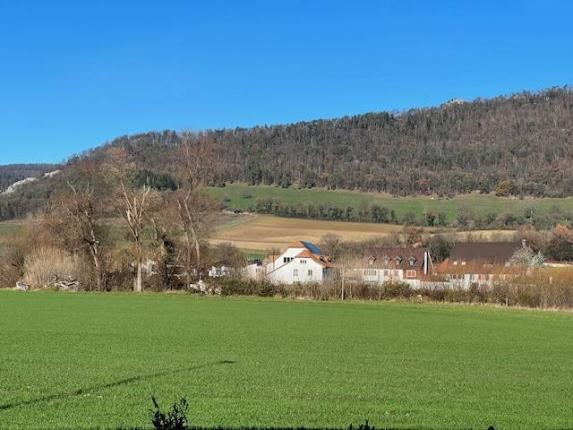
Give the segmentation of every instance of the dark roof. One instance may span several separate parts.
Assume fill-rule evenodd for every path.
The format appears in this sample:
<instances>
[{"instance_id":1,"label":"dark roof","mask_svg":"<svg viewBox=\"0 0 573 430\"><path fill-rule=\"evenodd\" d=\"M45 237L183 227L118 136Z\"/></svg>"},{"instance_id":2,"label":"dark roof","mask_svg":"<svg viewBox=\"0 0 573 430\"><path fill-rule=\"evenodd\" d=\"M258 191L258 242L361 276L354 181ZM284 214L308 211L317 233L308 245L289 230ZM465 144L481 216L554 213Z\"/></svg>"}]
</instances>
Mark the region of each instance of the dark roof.
<instances>
[{"instance_id":1,"label":"dark roof","mask_svg":"<svg viewBox=\"0 0 573 430\"><path fill-rule=\"evenodd\" d=\"M371 248L366 250L363 257L362 262L365 267L389 268L394 269L402 269L406 270L411 269L423 269L424 257L425 248L386 247L379 247L377 248Z\"/></svg>"},{"instance_id":2,"label":"dark roof","mask_svg":"<svg viewBox=\"0 0 573 430\"><path fill-rule=\"evenodd\" d=\"M455 244L451 251L449 259L453 261L478 262L492 264L504 264L508 262L516 251L522 246L520 242L461 242Z\"/></svg>"},{"instance_id":3,"label":"dark roof","mask_svg":"<svg viewBox=\"0 0 573 430\"><path fill-rule=\"evenodd\" d=\"M301 241L305 248L309 250L312 254L319 255L321 255L321 251L317 246L310 242L306 241Z\"/></svg>"}]
</instances>

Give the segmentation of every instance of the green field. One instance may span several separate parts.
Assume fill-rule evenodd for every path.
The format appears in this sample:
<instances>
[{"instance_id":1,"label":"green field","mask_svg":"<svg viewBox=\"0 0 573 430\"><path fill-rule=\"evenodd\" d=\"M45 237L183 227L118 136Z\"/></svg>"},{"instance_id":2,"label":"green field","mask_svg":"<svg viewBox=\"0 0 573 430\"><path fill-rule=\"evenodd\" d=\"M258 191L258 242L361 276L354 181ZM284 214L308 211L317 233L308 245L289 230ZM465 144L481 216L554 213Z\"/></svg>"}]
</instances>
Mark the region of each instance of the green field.
<instances>
[{"instance_id":1,"label":"green field","mask_svg":"<svg viewBox=\"0 0 573 430\"><path fill-rule=\"evenodd\" d=\"M159 294L110 294L20 293L0 291L0 428L111 428L146 425L152 393L164 404L185 395L191 404L190 415L194 424L206 426L343 426L369 419L376 427L391 426L402 428L485 428L493 424L499 429L573 428L573 335L573 315L569 313L507 310L484 307L422 305L391 303L339 303L243 298L212 298Z\"/></svg>"},{"instance_id":2,"label":"green field","mask_svg":"<svg viewBox=\"0 0 573 430\"><path fill-rule=\"evenodd\" d=\"M210 187L206 189L210 195L222 201L226 199L226 205L231 209L247 210L253 205L257 198L276 198L283 202L291 204L332 204L344 208L348 206L359 208L362 204L375 203L394 210L399 220L408 212L414 213L418 217L429 211L436 213L445 212L448 221L453 221L461 209L466 210L474 214L483 216L492 213L498 214L506 212L510 212L516 215L522 213L527 209L534 208L537 214L546 213L556 206L565 212L573 212L573 198L529 198L521 200L513 198L504 198L487 195L472 194L440 199L426 196L408 197L393 197L386 194L349 191L333 191L322 189L301 189L291 188L285 189L273 186L249 186L242 184L230 184L223 187ZM251 196L245 198L246 194Z\"/></svg>"}]
</instances>

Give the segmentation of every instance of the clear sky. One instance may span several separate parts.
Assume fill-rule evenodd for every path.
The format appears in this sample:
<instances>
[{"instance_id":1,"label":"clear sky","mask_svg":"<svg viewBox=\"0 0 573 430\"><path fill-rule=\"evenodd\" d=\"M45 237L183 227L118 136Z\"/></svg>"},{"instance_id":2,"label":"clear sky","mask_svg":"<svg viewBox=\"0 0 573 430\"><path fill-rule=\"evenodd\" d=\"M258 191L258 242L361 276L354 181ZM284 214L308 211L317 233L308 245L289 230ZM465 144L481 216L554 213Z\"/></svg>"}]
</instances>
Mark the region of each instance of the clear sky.
<instances>
[{"instance_id":1,"label":"clear sky","mask_svg":"<svg viewBox=\"0 0 573 430\"><path fill-rule=\"evenodd\" d=\"M0 164L19 162L56 162L120 135L166 129L183 130L272 124L385 110L396 110L437 104L452 98L472 99L573 83L573 1L483 1L456 1L264 0L258 1L168 0L50 1L0 0Z\"/></svg>"}]
</instances>

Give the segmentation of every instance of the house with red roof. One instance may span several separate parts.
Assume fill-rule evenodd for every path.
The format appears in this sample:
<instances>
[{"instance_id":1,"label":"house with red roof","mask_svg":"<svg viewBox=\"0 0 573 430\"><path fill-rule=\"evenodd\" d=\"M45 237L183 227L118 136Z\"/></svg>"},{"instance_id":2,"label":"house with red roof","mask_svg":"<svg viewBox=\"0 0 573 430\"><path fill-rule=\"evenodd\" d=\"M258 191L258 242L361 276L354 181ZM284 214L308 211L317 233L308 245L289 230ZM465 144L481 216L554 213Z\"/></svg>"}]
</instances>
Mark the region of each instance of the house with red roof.
<instances>
[{"instance_id":1,"label":"house with red roof","mask_svg":"<svg viewBox=\"0 0 573 430\"><path fill-rule=\"evenodd\" d=\"M288 248L280 255L271 257L265 262L259 262L248 266L245 271L246 276L257 279L266 279L273 283L289 285L300 283L321 283L334 274L335 269L334 265L327 256L323 255L319 248L310 242L304 241L296 241L288 246Z\"/></svg>"}]
</instances>

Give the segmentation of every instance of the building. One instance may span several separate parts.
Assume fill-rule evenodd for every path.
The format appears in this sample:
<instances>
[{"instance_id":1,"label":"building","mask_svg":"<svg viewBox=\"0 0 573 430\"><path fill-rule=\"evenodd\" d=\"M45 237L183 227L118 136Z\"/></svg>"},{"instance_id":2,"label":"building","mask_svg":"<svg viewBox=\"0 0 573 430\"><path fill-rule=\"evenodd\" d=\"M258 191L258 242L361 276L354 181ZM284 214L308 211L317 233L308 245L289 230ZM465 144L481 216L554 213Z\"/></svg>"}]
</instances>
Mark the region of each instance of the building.
<instances>
[{"instance_id":1,"label":"building","mask_svg":"<svg viewBox=\"0 0 573 430\"><path fill-rule=\"evenodd\" d=\"M381 247L369 249L365 252L359 267L353 271L358 274L358 280L365 283L381 285L386 282L404 282L415 288L420 286L421 282L425 280L430 274L432 269L432 262L430 254L428 250L424 248L400 247Z\"/></svg>"},{"instance_id":2,"label":"building","mask_svg":"<svg viewBox=\"0 0 573 430\"><path fill-rule=\"evenodd\" d=\"M521 248L528 246L523 242L463 242L455 245L452 249L449 257L436 267L435 274L453 286L468 288L473 285L478 286L491 286L496 279L506 279L515 275L518 270L510 267L512 258Z\"/></svg>"},{"instance_id":3,"label":"building","mask_svg":"<svg viewBox=\"0 0 573 430\"><path fill-rule=\"evenodd\" d=\"M252 279L266 279L272 283L289 285L307 283L321 283L330 277L334 274L335 268L328 257L323 255L317 246L307 241L298 241L291 244L282 254L273 257L265 263L257 262L251 264L245 268L244 272L246 276Z\"/></svg>"}]
</instances>

